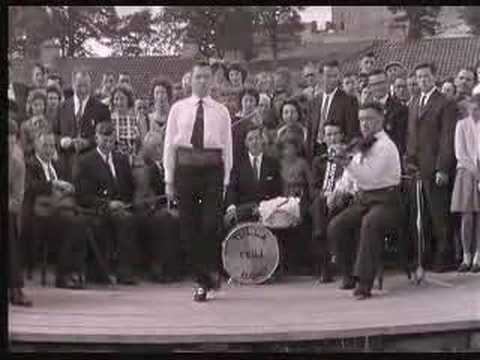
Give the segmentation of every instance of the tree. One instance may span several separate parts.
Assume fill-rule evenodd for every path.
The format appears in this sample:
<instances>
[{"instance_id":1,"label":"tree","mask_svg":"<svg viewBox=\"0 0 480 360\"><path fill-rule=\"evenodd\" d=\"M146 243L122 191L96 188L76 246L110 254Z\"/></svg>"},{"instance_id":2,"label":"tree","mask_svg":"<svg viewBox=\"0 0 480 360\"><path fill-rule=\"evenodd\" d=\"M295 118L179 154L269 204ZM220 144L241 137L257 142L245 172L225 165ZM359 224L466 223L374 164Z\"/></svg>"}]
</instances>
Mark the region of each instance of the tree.
<instances>
[{"instance_id":1,"label":"tree","mask_svg":"<svg viewBox=\"0 0 480 360\"><path fill-rule=\"evenodd\" d=\"M254 27L257 32L264 35L266 42L271 49L273 58L276 63L279 53L283 48L287 48L289 43L296 41L299 33L303 28L299 11L303 10L303 7L297 6L259 6L250 8L254 15Z\"/></svg>"},{"instance_id":2,"label":"tree","mask_svg":"<svg viewBox=\"0 0 480 360\"><path fill-rule=\"evenodd\" d=\"M480 6L464 6L460 11L460 18L464 20L465 24L469 27L469 32L474 35L480 35Z\"/></svg>"},{"instance_id":3,"label":"tree","mask_svg":"<svg viewBox=\"0 0 480 360\"><path fill-rule=\"evenodd\" d=\"M38 47L44 40L53 39L59 44L62 57L79 57L93 55L93 50L88 45L88 40L94 39L100 41L105 34L118 22L118 16L113 6L18 6L9 8L9 31L10 36L9 51L19 56L28 56L35 57L38 53Z\"/></svg>"},{"instance_id":4,"label":"tree","mask_svg":"<svg viewBox=\"0 0 480 360\"><path fill-rule=\"evenodd\" d=\"M150 9L145 9L120 18L106 30L104 34L105 38L102 42L102 44L112 48L114 56L132 56L153 55L163 53L161 48L156 45L161 41L158 38L158 32L155 28L154 18Z\"/></svg>"},{"instance_id":5,"label":"tree","mask_svg":"<svg viewBox=\"0 0 480 360\"><path fill-rule=\"evenodd\" d=\"M394 14L400 15L395 20L399 22L408 21L408 29L407 40L418 40L426 36L435 36L439 23L437 19L441 10L441 6L389 6L388 9Z\"/></svg>"}]
</instances>

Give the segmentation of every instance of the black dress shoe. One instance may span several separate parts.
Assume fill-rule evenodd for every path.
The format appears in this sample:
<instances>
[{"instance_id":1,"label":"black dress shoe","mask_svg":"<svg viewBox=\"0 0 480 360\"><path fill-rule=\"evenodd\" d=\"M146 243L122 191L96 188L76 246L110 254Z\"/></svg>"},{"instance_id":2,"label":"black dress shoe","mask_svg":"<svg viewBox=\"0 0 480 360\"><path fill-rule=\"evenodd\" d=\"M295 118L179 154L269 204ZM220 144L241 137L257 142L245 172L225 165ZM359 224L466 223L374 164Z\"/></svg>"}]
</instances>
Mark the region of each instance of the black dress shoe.
<instances>
[{"instance_id":1,"label":"black dress shoe","mask_svg":"<svg viewBox=\"0 0 480 360\"><path fill-rule=\"evenodd\" d=\"M443 273L447 272L454 271L456 267L455 266L454 264L443 264L437 263L432 266L432 270L431 271L435 273Z\"/></svg>"},{"instance_id":2,"label":"black dress shoe","mask_svg":"<svg viewBox=\"0 0 480 360\"><path fill-rule=\"evenodd\" d=\"M203 287L199 286L194 289L194 293L193 300L196 302L203 302L207 301L207 290Z\"/></svg>"},{"instance_id":3,"label":"black dress shoe","mask_svg":"<svg viewBox=\"0 0 480 360\"><path fill-rule=\"evenodd\" d=\"M358 300L364 300L371 297L371 291L367 289L369 288L363 287L359 287L354 290L354 297Z\"/></svg>"},{"instance_id":4,"label":"black dress shoe","mask_svg":"<svg viewBox=\"0 0 480 360\"><path fill-rule=\"evenodd\" d=\"M32 307L33 306L33 302L28 298L26 296L20 288L15 288L14 290L13 288L10 297L10 301L11 305L16 306L28 307Z\"/></svg>"},{"instance_id":5,"label":"black dress shoe","mask_svg":"<svg viewBox=\"0 0 480 360\"><path fill-rule=\"evenodd\" d=\"M470 271L473 273L479 273L480 271L480 264L475 264L471 267Z\"/></svg>"},{"instance_id":6,"label":"black dress shoe","mask_svg":"<svg viewBox=\"0 0 480 360\"><path fill-rule=\"evenodd\" d=\"M58 277L56 280L55 285L57 288L66 289L70 289L77 290L84 289L84 282L82 282L80 278L71 276L66 276L64 277Z\"/></svg>"},{"instance_id":7,"label":"black dress shoe","mask_svg":"<svg viewBox=\"0 0 480 360\"><path fill-rule=\"evenodd\" d=\"M457 271L462 273L465 272L469 271L471 267L471 266L467 264L462 262L458 268Z\"/></svg>"},{"instance_id":8,"label":"black dress shoe","mask_svg":"<svg viewBox=\"0 0 480 360\"><path fill-rule=\"evenodd\" d=\"M356 281L355 280L352 276L344 276L340 288L342 290L350 290L355 288Z\"/></svg>"},{"instance_id":9,"label":"black dress shoe","mask_svg":"<svg viewBox=\"0 0 480 360\"><path fill-rule=\"evenodd\" d=\"M138 280L136 277L132 276L126 276L122 277L119 277L118 279L118 283L122 285L136 285L138 284Z\"/></svg>"}]
</instances>

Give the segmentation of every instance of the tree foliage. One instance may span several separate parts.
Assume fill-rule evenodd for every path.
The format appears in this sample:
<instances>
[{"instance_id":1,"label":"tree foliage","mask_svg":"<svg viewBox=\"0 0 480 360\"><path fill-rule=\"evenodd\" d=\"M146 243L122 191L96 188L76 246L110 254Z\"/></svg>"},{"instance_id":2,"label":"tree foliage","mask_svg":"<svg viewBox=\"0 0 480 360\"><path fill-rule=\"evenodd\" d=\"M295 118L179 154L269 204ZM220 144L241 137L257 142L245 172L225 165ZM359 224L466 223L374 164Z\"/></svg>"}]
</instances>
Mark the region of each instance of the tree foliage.
<instances>
[{"instance_id":1,"label":"tree foliage","mask_svg":"<svg viewBox=\"0 0 480 360\"><path fill-rule=\"evenodd\" d=\"M162 47L157 46L161 41L158 30L155 26L155 18L150 9L145 9L117 19L105 32L102 44L113 49L113 56L131 56L154 55L163 53Z\"/></svg>"},{"instance_id":2,"label":"tree foliage","mask_svg":"<svg viewBox=\"0 0 480 360\"><path fill-rule=\"evenodd\" d=\"M480 6L465 6L461 9L460 14L460 16L468 27L469 27L469 32L474 35L480 35Z\"/></svg>"},{"instance_id":3,"label":"tree foliage","mask_svg":"<svg viewBox=\"0 0 480 360\"><path fill-rule=\"evenodd\" d=\"M254 26L257 31L265 36L266 44L270 47L274 61L277 61L279 53L282 49L288 47L288 45L297 40L299 32L303 29L299 12L304 9L303 7L297 6L259 6L250 8L254 15Z\"/></svg>"},{"instance_id":4,"label":"tree foliage","mask_svg":"<svg viewBox=\"0 0 480 360\"><path fill-rule=\"evenodd\" d=\"M432 36L436 34L439 24L437 19L442 7L440 6L389 6L388 8L393 14L397 14L401 15L395 20L400 21L408 21L408 29L407 40L418 40L426 36Z\"/></svg>"}]
</instances>

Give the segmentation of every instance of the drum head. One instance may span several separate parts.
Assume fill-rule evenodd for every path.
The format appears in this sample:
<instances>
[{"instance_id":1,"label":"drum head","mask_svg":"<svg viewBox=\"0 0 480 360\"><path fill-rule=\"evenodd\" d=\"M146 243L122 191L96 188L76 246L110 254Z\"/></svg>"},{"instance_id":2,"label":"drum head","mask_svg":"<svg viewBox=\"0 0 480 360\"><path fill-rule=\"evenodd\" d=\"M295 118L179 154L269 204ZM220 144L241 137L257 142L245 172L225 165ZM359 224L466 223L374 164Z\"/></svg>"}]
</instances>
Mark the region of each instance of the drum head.
<instances>
[{"instance_id":1,"label":"drum head","mask_svg":"<svg viewBox=\"0 0 480 360\"><path fill-rule=\"evenodd\" d=\"M227 236L222 245L222 258L225 271L229 274L231 278L242 284L261 284L270 278L277 268L279 261L279 249L277 239L268 228L259 223L242 223L233 228Z\"/></svg>"}]
</instances>

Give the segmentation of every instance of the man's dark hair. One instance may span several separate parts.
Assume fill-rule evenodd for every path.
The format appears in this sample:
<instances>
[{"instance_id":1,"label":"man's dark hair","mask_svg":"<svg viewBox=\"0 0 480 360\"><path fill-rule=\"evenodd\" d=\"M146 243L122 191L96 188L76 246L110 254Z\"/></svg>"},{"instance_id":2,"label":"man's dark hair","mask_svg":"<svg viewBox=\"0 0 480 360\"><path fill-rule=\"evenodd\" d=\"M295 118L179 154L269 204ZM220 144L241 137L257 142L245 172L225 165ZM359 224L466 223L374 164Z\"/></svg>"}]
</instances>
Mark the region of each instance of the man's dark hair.
<instances>
[{"instance_id":1,"label":"man's dark hair","mask_svg":"<svg viewBox=\"0 0 480 360\"><path fill-rule=\"evenodd\" d=\"M359 110L363 110L372 109L383 116L384 116L384 106L380 103L376 101L369 101L359 106Z\"/></svg>"},{"instance_id":2,"label":"man's dark hair","mask_svg":"<svg viewBox=\"0 0 480 360\"><path fill-rule=\"evenodd\" d=\"M371 58L376 58L375 54L373 53L375 52L370 51L363 55L361 59L368 57Z\"/></svg>"},{"instance_id":3,"label":"man's dark hair","mask_svg":"<svg viewBox=\"0 0 480 360\"><path fill-rule=\"evenodd\" d=\"M377 69L379 68L372 70L368 75L368 77L375 76L383 74L383 75L387 76L386 72L382 69Z\"/></svg>"},{"instance_id":4,"label":"man's dark hair","mask_svg":"<svg viewBox=\"0 0 480 360\"><path fill-rule=\"evenodd\" d=\"M329 68L333 67L340 68L340 66L338 60L334 59L329 61L328 61L323 64L322 68L327 67L331 67Z\"/></svg>"},{"instance_id":5,"label":"man's dark hair","mask_svg":"<svg viewBox=\"0 0 480 360\"><path fill-rule=\"evenodd\" d=\"M56 73L51 73L53 74L49 74L47 78L47 82L49 80L58 81L60 86L63 86L63 79L60 74Z\"/></svg>"},{"instance_id":6,"label":"man's dark hair","mask_svg":"<svg viewBox=\"0 0 480 360\"><path fill-rule=\"evenodd\" d=\"M426 62L418 64L417 64L414 69L415 74L419 69L423 69L427 68L431 70L432 75L436 75L437 70L436 65L432 62Z\"/></svg>"},{"instance_id":7,"label":"man's dark hair","mask_svg":"<svg viewBox=\"0 0 480 360\"><path fill-rule=\"evenodd\" d=\"M126 71L121 71L120 70L119 75L123 75L130 76L130 73Z\"/></svg>"},{"instance_id":8,"label":"man's dark hair","mask_svg":"<svg viewBox=\"0 0 480 360\"><path fill-rule=\"evenodd\" d=\"M102 75L107 76L111 76L111 75L115 76L116 74L114 71L110 70L103 73L105 74Z\"/></svg>"},{"instance_id":9,"label":"man's dark hair","mask_svg":"<svg viewBox=\"0 0 480 360\"><path fill-rule=\"evenodd\" d=\"M32 71L37 68L39 68L42 72L44 75L46 72L46 67L42 64L37 62L37 63L34 64L32 68Z\"/></svg>"},{"instance_id":10,"label":"man's dark hair","mask_svg":"<svg viewBox=\"0 0 480 360\"><path fill-rule=\"evenodd\" d=\"M356 77L357 77L357 74L355 72L351 71L348 72L343 75L343 78Z\"/></svg>"},{"instance_id":11,"label":"man's dark hair","mask_svg":"<svg viewBox=\"0 0 480 360\"><path fill-rule=\"evenodd\" d=\"M332 121L328 121L324 124L324 128L328 126L336 127L339 128L339 129L341 133L345 133L342 125L338 123L336 123Z\"/></svg>"},{"instance_id":12,"label":"man's dark hair","mask_svg":"<svg viewBox=\"0 0 480 360\"><path fill-rule=\"evenodd\" d=\"M63 94L60 88L57 84L52 84L47 87L46 90L47 95L52 92L56 93L58 95L59 99L61 99Z\"/></svg>"},{"instance_id":13,"label":"man's dark hair","mask_svg":"<svg viewBox=\"0 0 480 360\"><path fill-rule=\"evenodd\" d=\"M193 74L193 70L197 67L209 67L211 70L211 67L208 61L202 60L195 60L192 66L192 72Z\"/></svg>"}]
</instances>

